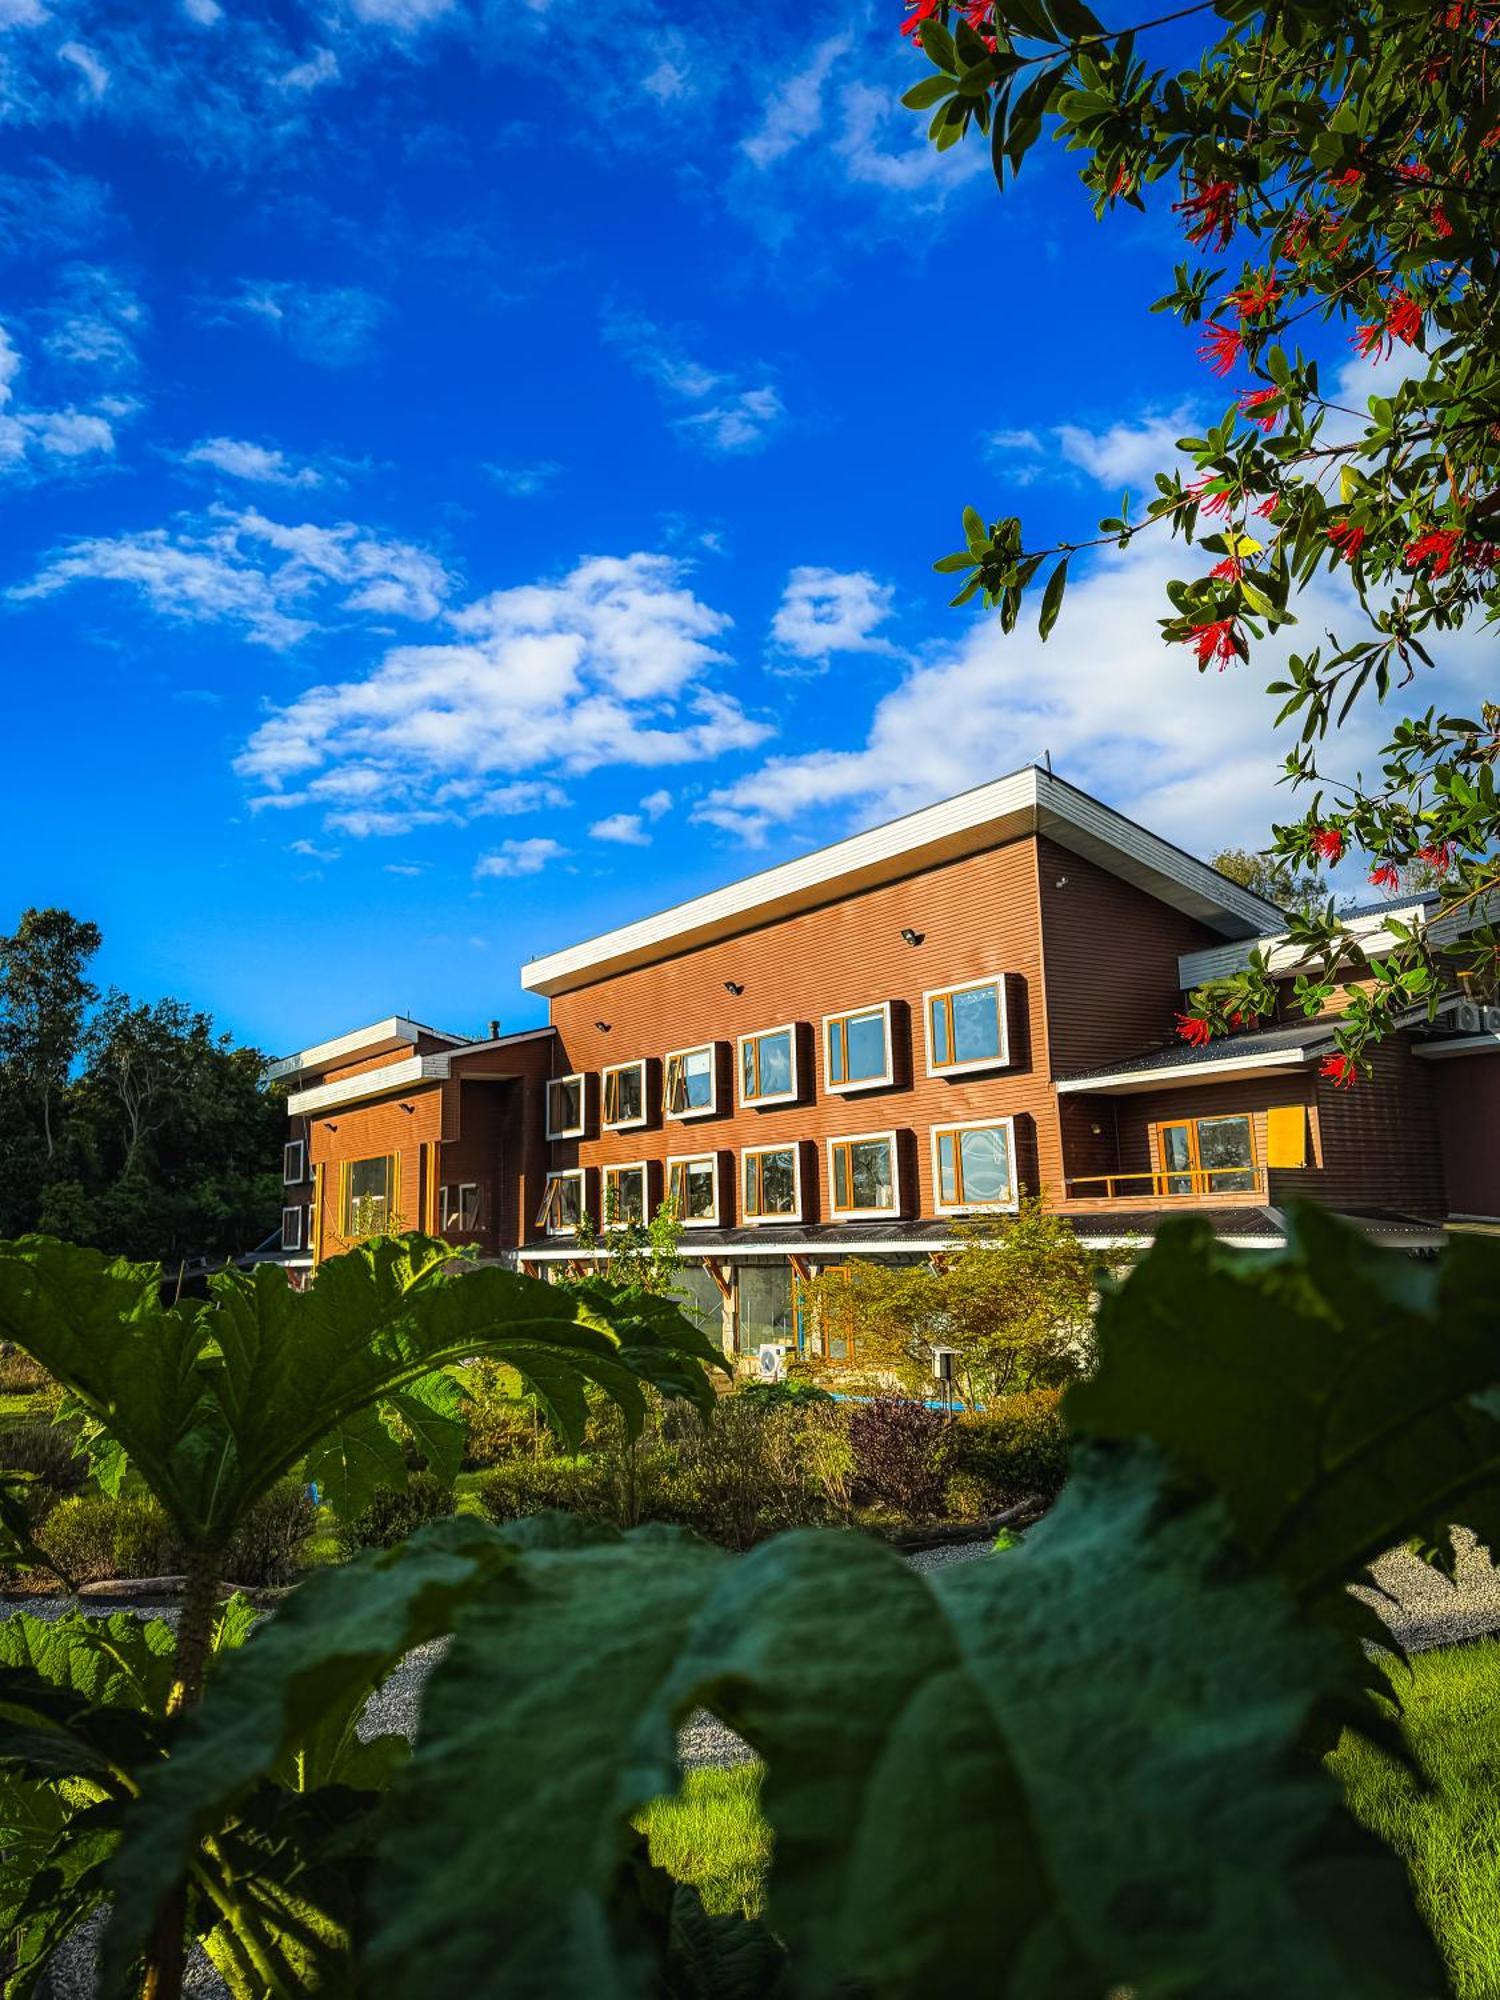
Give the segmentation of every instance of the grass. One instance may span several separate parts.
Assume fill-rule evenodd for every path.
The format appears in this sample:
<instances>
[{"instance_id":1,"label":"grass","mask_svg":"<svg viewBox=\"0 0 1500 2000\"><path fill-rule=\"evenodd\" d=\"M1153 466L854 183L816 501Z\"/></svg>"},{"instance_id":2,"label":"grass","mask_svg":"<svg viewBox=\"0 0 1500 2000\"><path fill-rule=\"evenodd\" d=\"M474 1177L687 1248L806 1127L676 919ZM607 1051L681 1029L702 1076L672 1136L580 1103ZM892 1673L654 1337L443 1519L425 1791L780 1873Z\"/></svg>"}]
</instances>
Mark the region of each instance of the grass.
<instances>
[{"instance_id":1,"label":"grass","mask_svg":"<svg viewBox=\"0 0 1500 2000\"><path fill-rule=\"evenodd\" d=\"M635 1825L648 1836L652 1860L678 1880L696 1886L706 1909L713 1914L761 1914L771 1849L771 1834L759 1806L761 1766L755 1762L722 1768L702 1767L688 1772L680 1795L652 1802L636 1818Z\"/></svg>"},{"instance_id":2,"label":"grass","mask_svg":"<svg viewBox=\"0 0 1500 2000\"><path fill-rule=\"evenodd\" d=\"M1403 1733L1431 1787L1425 1790L1384 1756L1348 1733L1330 1762L1357 1818L1396 1849L1407 1863L1419 1904L1445 1956L1458 2000L1496 2000L1500 1993L1500 1641L1487 1641L1415 1655L1410 1674L1393 1664L1389 1674L1401 1704Z\"/></svg>"}]
</instances>

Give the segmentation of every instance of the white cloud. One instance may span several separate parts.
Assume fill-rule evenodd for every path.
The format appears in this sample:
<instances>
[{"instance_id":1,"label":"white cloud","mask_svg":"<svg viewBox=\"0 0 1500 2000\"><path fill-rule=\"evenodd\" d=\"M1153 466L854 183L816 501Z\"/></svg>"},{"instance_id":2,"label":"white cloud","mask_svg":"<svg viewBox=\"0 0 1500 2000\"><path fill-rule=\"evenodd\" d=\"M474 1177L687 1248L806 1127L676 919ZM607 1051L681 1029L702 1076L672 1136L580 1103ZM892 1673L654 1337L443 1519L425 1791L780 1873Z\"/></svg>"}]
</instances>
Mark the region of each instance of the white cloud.
<instances>
[{"instance_id":1,"label":"white cloud","mask_svg":"<svg viewBox=\"0 0 1500 2000\"><path fill-rule=\"evenodd\" d=\"M1000 430L986 440L992 454L1006 461L1010 474L1026 485L1042 479L1070 481L1080 472L1100 485L1116 489L1127 487L1137 493L1154 490L1154 475L1159 471L1170 472L1181 463L1176 441L1197 419L1189 405L1164 413L1147 412L1137 419L1116 421L1100 431L1075 422L1058 425L1042 434L1033 429Z\"/></svg>"},{"instance_id":2,"label":"white cloud","mask_svg":"<svg viewBox=\"0 0 1500 2000\"><path fill-rule=\"evenodd\" d=\"M139 365L136 342L146 323L146 311L134 289L116 273L102 266L76 263L63 272L60 301L49 309L43 344L50 359L60 365L115 379L131 375Z\"/></svg>"},{"instance_id":3,"label":"white cloud","mask_svg":"<svg viewBox=\"0 0 1500 2000\"><path fill-rule=\"evenodd\" d=\"M589 828L590 837L604 842L641 847L651 845L651 835L645 830L640 813L617 812L592 823Z\"/></svg>"},{"instance_id":4,"label":"white cloud","mask_svg":"<svg viewBox=\"0 0 1500 2000\"><path fill-rule=\"evenodd\" d=\"M1143 542L1126 554L1111 552L1071 586L1057 628L1044 647L1029 624L1006 638L993 616L980 617L877 702L862 744L769 759L760 769L708 795L693 816L755 843L774 827L832 812L842 823L872 824L1051 755L1060 774L1195 852L1264 842L1272 815L1288 817L1293 807L1276 783L1289 736L1271 733L1278 701L1263 690L1290 652L1327 627L1355 630L1360 615L1341 582L1321 575L1297 606L1301 623L1256 650L1254 665L1200 675L1188 648L1163 644L1157 621L1169 612L1164 583L1194 566L1179 544ZM1372 706L1358 711L1339 739L1338 767L1355 768L1383 742L1390 715ZM1479 685L1486 675L1483 648L1477 645L1451 649L1444 668Z\"/></svg>"},{"instance_id":5,"label":"white cloud","mask_svg":"<svg viewBox=\"0 0 1500 2000\"><path fill-rule=\"evenodd\" d=\"M452 10L454 0L349 0L350 10L359 21L388 28L400 33L413 33L442 18Z\"/></svg>"},{"instance_id":6,"label":"white cloud","mask_svg":"<svg viewBox=\"0 0 1500 2000\"><path fill-rule=\"evenodd\" d=\"M313 488L322 484L322 475L310 465L296 466L282 450L247 441L218 436L200 440L182 455L182 464L207 466L228 476L252 482L287 488Z\"/></svg>"},{"instance_id":7,"label":"white cloud","mask_svg":"<svg viewBox=\"0 0 1500 2000\"><path fill-rule=\"evenodd\" d=\"M305 59L291 66L281 73L277 80L283 90L312 91L338 78L340 74L338 59L331 49L321 46Z\"/></svg>"},{"instance_id":8,"label":"white cloud","mask_svg":"<svg viewBox=\"0 0 1500 2000\"><path fill-rule=\"evenodd\" d=\"M688 405L669 421L679 438L716 455L733 455L761 449L786 412L774 383L748 379L745 371L727 372L711 369L690 356L679 335L638 314L611 307L604 314L602 330L606 342L620 349L635 372L653 383L667 405Z\"/></svg>"},{"instance_id":9,"label":"white cloud","mask_svg":"<svg viewBox=\"0 0 1500 2000\"><path fill-rule=\"evenodd\" d=\"M491 480L508 496L518 498L532 497L546 490L561 472L561 466L554 461L544 460L532 464L510 467L486 463L484 470Z\"/></svg>"},{"instance_id":10,"label":"white cloud","mask_svg":"<svg viewBox=\"0 0 1500 2000\"><path fill-rule=\"evenodd\" d=\"M616 765L702 764L729 750L754 747L771 732L710 682L725 657L717 643L730 621L687 588L683 565L663 555L638 554L623 558L587 557L562 579L502 590L447 615L454 636L440 643L396 646L364 677L312 688L261 724L238 761L242 775L265 786L263 802L357 810L364 832L395 831L408 825L564 804L552 774Z\"/></svg>"},{"instance_id":11,"label":"white cloud","mask_svg":"<svg viewBox=\"0 0 1500 2000\"><path fill-rule=\"evenodd\" d=\"M208 27L214 26L223 18L223 9L218 0L180 0L184 15L199 26Z\"/></svg>"},{"instance_id":12,"label":"white cloud","mask_svg":"<svg viewBox=\"0 0 1500 2000\"><path fill-rule=\"evenodd\" d=\"M400 877L411 878L420 877L425 871L423 864L403 863L386 863L384 867L384 872Z\"/></svg>"},{"instance_id":13,"label":"white cloud","mask_svg":"<svg viewBox=\"0 0 1500 2000\"><path fill-rule=\"evenodd\" d=\"M79 71L86 94L94 102L103 97L109 85L110 73L97 56L85 45L76 41L69 41L59 46L57 53L60 59L70 64Z\"/></svg>"},{"instance_id":14,"label":"white cloud","mask_svg":"<svg viewBox=\"0 0 1500 2000\"><path fill-rule=\"evenodd\" d=\"M5 327L0 322L0 476L35 477L76 466L82 460L111 456L115 448L115 430L110 416L128 414L131 405L111 401L98 404L93 410L81 410L72 405L56 408L38 407L17 402L17 386L23 366L22 356Z\"/></svg>"},{"instance_id":15,"label":"white cloud","mask_svg":"<svg viewBox=\"0 0 1500 2000\"><path fill-rule=\"evenodd\" d=\"M328 588L341 593L341 609L424 621L437 616L452 580L435 556L408 543L386 540L349 522L330 527L280 524L253 509L237 512L216 506L206 517L180 526L77 541L47 561L30 583L11 589L14 600L47 597L84 580L119 583L136 589L154 611L178 621L236 623L249 640L279 648L291 646L315 628L312 600Z\"/></svg>"},{"instance_id":16,"label":"white cloud","mask_svg":"<svg viewBox=\"0 0 1500 2000\"><path fill-rule=\"evenodd\" d=\"M538 874L551 862L566 855L568 850L553 838L538 836L525 839L503 841L499 848L480 857L474 868L475 879L523 877Z\"/></svg>"},{"instance_id":17,"label":"white cloud","mask_svg":"<svg viewBox=\"0 0 1500 2000\"><path fill-rule=\"evenodd\" d=\"M889 642L876 636L876 628L890 615L892 590L864 572L846 573L823 567L799 566L791 571L771 627L773 641L781 650L805 661L824 661L835 652L893 651Z\"/></svg>"},{"instance_id":18,"label":"white cloud","mask_svg":"<svg viewBox=\"0 0 1500 2000\"><path fill-rule=\"evenodd\" d=\"M335 848L321 848L309 839L297 839L289 844L287 851L293 855L325 863L338 859L341 851Z\"/></svg>"},{"instance_id":19,"label":"white cloud","mask_svg":"<svg viewBox=\"0 0 1500 2000\"><path fill-rule=\"evenodd\" d=\"M655 821L671 810L673 803L672 793L662 787L646 795L639 802L641 809L649 819Z\"/></svg>"},{"instance_id":20,"label":"white cloud","mask_svg":"<svg viewBox=\"0 0 1500 2000\"><path fill-rule=\"evenodd\" d=\"M851 36L839 33L820 44L805 67L777 83L768 97L761 126L741 144L741 150L757 168L765 169L819 131L824 121L824 86L833 67L853 47Z\"/></svg>"},{"instance_id":21,"label":"white cloud","mask_svg":"<svg viewBox=\"0 0 1500 2000\"><path fill-rule=\"evenodd\" d=\"M363 359L389 309L381 298L361 287L318 286L300 282L247 282L226 309L270 330L304 359L333 369Z\"/></svg>"},{"instance_id":22,"label":"white cloud","mask_svg":"<svg viewBox=\"0 0 1500 2000\"><path fill-rule=\"evenodd\" d=\"M48 19L47 11L40 0L0 0L0 29L38 26Z\"/></svg>"},{"instance_id":23,"label":"white cloud","mask_svg":"<svg viewBox=\"0 0 1500 2000\"><path fill-rule=\"evenodd\" d=\"M899 103L899 92L875 84L860 82L847 85L840 95L841 127L833 148L850 182L899 195L917 209L938 207L958 183L990 171L988 149L982 145L961 143L939 154L926 137L925 122L915 118Z\"/></svg>"}]
</instances>

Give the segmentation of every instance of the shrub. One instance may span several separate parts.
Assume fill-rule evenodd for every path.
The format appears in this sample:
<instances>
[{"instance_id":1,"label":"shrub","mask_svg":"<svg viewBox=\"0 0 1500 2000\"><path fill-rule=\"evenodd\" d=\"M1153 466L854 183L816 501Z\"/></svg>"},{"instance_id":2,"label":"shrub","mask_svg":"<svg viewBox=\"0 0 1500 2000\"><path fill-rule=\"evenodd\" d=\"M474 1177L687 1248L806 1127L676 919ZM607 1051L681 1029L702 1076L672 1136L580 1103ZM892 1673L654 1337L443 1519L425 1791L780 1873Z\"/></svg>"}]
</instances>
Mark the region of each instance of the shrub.
<instances>
[{"instance_id":1,"label":"shrub","mask_svg":"<svg viewBox=\"0 0 1500 2000\"><path fill-rule=\"evenodd\" d=\"M906 1515L929 1516L939 1512L946 1478L955 1453L954 1424L943 1414L914 1402L886 1397L857 1406L851 1416L849 1434L853 1454L856 1496L889 1506Z\"/></svg>"},{"instance_id":2,"label":"shrub","mask_svg":"<svg viewBox=\"0 0 1500 2000\"><path fill-rule=\"evenodd\" d=\"M34 1421L24 1421L0 1428L0 1468L33 1474L57 1495L80 1490L88 1477L88 1463L83 1457L74 1455L75 1434L70 1428Z\"/></svg>"},{"instance_id":3,"label":"shrub","mask_svg":"<svg viewBox=\"0 0 1500 2000\"><path fill-rule=\"evenodd\" d=\"M454 1511L453 1489L430 1472L421 1469L410 1473L404 1489L380 1488L366 1508L351 1521L341 1524L335 1534L340 1559L347 1559L368 1547L388 1548L406 1540L419 1528Z\"/></svg>"},{"instance_id":4,"label":"shrub","mask_svg":"<svg viewBox=\"0 0 1500 2000\"><path fill-rule=\"evenodd\" d=\"M491 1519L501 1522L557 1508L591 1519L611 1522L616 1516L609 1470L596 1459L555 1457L511 1460L479 1474L473 1482L473 1492Z\"/></svg>"},{"instance_id":5,"label":"shrub","mask_svg":"<svg viewBox=\"0 0 1500 2000\"><path fill-rule=\"evenodd\" d=\"M981 1481L987 1489L987 1506L998 1507L1033 1493L1051 1499L1061 1488L1067 1471L1067 1433L1060 1409L1061 1395L1057 1390L1037 1390L998 1400L981 1414L966 1415L956 1422L955 1468Z\"/></svg>"},{"instance_id":6,"label":"shrub","mask_svg":"<svg viewBox=\"0 0 1500 2000\"><path fill-rule=\"evenodd\" d=\"M990 1508L990 1490L987 1482L974 1473L961 1471L954 1474L947 1480L944 1490L944 1509L947 1514L958 1520L975 1519L985 1514Z\"/></svg>"},{"instance_id":7,"label":"shrub","mask_svg":"<svg viewBox=\"0 0 1500 2000\"><path fill-rule=\"evenodd\" d=\"M32 1393L55 1387L53 1378L29 1355L16 1347L0 1352L0 1394L13 1395Z\"/></svg>"},{"instance_id":8,"label":"shrub","mask_svg":"<svg viewBox=\"0 0 1500 2000\"><path fill-rule=\"evenodd\" d=\"M264 1587L284 1585L294 1581L300 1570L303 1549L317 1522L317 1512L300 1481L292 1478L279 1483L252 1507L228 1546L223 1563L223 1579L241 1584Z\"/></svg>"},{"instance_id":9,"label":"shrub","mask_svg":"<svg viewBox=\"0 0 1500 2000\"><path fill-rule=\"evenodd\" d=\"M464 1372L463 1385L470 1397L464 1409L468 1432L464 1463L467 1469L482 1469L520 1457L536 1456L539 1444L546 1445L550 1434L539 1422L534 1404L515 1392L517 1379L513 1371L477 1361Z\"/></svg>"},{"instance_id":10,"label":"shrub","mask_svg":"<svg viewBox=\"0 0 1500 2000\"><path fill-rule=\"evenodd\" d=\"M84 1494L60 1499L37 1534L40 1544L67 1575L79 1583L181 1573L183 1566L183 1549L161 1508L152 1500Z\"/></svg>"},{"instance_id":11,"label":"shrub","mask_svg":"<svg viewBox=\"0 0 1500 2000\"><path fill-rule=\"evenodd\" d=\"M822 1524L847 1517L851 1463L845 1418L836 1405L821 1397L766 1398L744 1390L722 1397L709 1424L693 1419L680 1447L663 1496L665 1515L725 1546L739 1550L782 1528Z\"/></svg>"}]
</instances>

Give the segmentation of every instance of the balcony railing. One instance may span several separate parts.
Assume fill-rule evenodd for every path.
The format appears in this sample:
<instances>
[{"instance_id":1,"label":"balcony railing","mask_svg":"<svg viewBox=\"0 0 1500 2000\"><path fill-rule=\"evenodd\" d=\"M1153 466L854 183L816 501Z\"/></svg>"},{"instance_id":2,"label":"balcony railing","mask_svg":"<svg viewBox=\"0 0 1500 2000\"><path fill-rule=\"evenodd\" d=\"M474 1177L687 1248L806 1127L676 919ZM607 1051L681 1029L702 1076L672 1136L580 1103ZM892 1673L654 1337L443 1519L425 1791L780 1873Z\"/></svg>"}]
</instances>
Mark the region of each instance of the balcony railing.
<instances>
[{"instance_id":1,"label":"balcony railing","mask_svg":"<svg viewBox=\"0 0 1500 2000\"><path fill-rule=\"evenodd\" d=\"M1069 1178L1065 1183L1069 1202L1111 1204L1121 1200L1186 1201L1213 1199L1265 1200L1268 1191L1265 1168L1238 1166L1184 1170L1117 1173Z\"/></svg>"}]
</instances>

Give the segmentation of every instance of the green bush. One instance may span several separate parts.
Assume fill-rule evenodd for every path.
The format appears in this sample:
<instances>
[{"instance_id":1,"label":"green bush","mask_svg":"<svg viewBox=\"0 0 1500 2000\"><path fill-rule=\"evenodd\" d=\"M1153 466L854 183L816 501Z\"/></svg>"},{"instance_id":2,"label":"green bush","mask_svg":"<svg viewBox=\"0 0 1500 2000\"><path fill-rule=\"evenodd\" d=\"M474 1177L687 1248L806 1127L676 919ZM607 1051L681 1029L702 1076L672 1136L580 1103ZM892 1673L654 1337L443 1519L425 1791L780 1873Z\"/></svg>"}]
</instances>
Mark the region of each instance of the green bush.
<instances>
[{"instance_id":1,"label":"green bush","mask_svg":"<svg viewBox=\"0 0 1500 2000\"><path fill-rule=\"evenodd\" d=\"M282 1481L253 1506L228 1546L223 1564L224 1580L251 1586L274 1587L292 1583L300 1572L305 1544L316 1526L317 1512L300 1480L293 1478Z\"/></svg>"},{"instance_id":2,"label":"green bush","mask_svg":"<svg viewBox=\"0 0 1500 2000\"><path fill-rule=\"evenodd\" d=\"M464 1410L468 1431L464 1462L466 1469L482 1469L537 1454L539 1445L547 1447L551 1436L532 1403L517 1392L514 1371L478 1361L465 1370L462 1382L469 1398Z\"/></svg>"},{"instance_id":3,"label":"green bush","mask_svg":"<svg viewBox=\"0 0 1500 2000\"><path fill-rule=\"evenodd\" d=\"M751 1393L738 1392L721 1397L710 1422L683 1418L685 1432L663 1492L661 1515L730 1548L744 1549L777 1530L847 1520L852 1469L847 1417L840 1407L818 1397L767 1399Z\"/></svg>"},{"instance_id":4,"label":"green bush","mask_svg":"<svg viewBox=\"0 0 1500 2000\"><path fill-rule=\"evenodd\" d=\"M10 1348L0 1353L0 1394L9 1395L29 1394L55 1387L53 1379L41 1365L20 1349Z\"/></svg>"},{"instance_id":5,"label":"green bush","mask_svg":"<svg viewBox=\"0 0 1500 2000\"><path fill-rule=\"evenodd\" d=\"M183 1569L183 1549L161 1508L152 1500L83 1494L60 1499L37 1534L40 1544L66 1574L78 1583L177 1574Z\"/></svg>"},{"instance_id":6,"label":"green bush","mask_svg":"<svg viewBox=\"0 0 1500 2000\"><path fill-rule=\"evenodd\" d=\"M957 1520L970 1520L979 1518L989 1511L991 1503L991 1490L986 1480L971 1472L957 1472L946 1481L943 1497L944 1513Z\"/></svg>"},{"instance_id":7,"label":"green bush","mask_svg":"<svg viewBox=\"0 0 1500 2000\"><path fill-rule=\"evenodd\" d=\"M985 1512L1035 1493L1050 1500L1061 1488L1067 1471L1067 1433L1060 1409L1061 1394L1055 1390L1036 1390L997 1400L981 1414L965 1415L956 1422L955 1472L968 1475L982 1483L987 1494Z\"/></svg>"},{"instance_id":8,"label":"green bush","mask_svg":"<svg viewBox=\"0 0 1500 2000\"><path fill-rule=\"evenodd\" d=\"M475 1476L472 1490L489 1517L499 1523L556 1508L598 1521L614 1521L618 1510L609 1468L598 1459L553 1456L530 1459L519 1458L495 1466Z\"/></svg>"},{"instance_id":9,"label":"green bush","mask_svg":"<svg viewBox=\"0 0 1500 2000\"><path fill-rule=\"evenodd\" d=\"M0 1469L31 1473L56 1495L79 1491L89 1476L88 1463L83 1457L74 1455L75 1434L70 1428L37 1421L23 1421L0 1428Z\"/></svg>"},{"instance_id":10,"label":"green bush","mask_svg":"<svg viewBox=\"0 0 1500 2000\"><path fill-rule=\"evenodd\" d=\"M419 1528L454 1511L453 1489L429 1471L411 1471L404 1489L381 1488L361 1514L337 1528L336 1541L339 1557L346 1560L366 1547L388 1548L404 1541Z\"/></svg>"}]
</instances>

